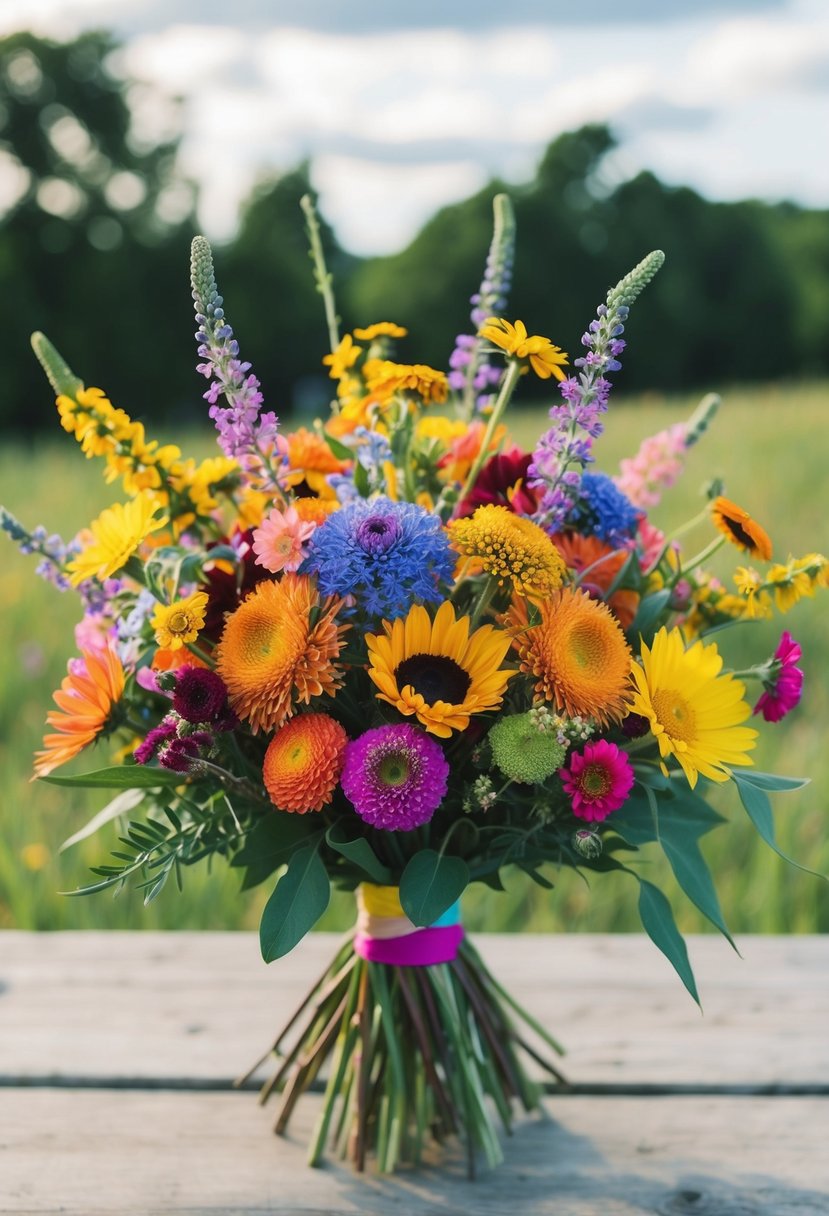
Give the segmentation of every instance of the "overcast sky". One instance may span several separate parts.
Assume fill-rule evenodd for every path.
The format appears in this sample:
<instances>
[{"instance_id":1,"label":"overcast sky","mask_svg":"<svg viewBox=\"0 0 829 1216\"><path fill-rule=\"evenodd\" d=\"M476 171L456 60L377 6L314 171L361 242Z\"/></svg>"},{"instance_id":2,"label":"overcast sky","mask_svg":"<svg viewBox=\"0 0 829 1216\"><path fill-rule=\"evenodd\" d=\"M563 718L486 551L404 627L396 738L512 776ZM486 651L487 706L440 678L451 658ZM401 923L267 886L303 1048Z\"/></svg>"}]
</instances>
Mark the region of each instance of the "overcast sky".
<instances>
[{"instance_id":1,"label":"overcast sky","mask_svg":"<svg viewBox=\"0 0 829 1216\"><path fill-rule=\"evenodd\" d=\"M829 208L829 0L698 0L690 5L661 0L591 0L590 6L554 0L503 0L340 3L326 0L0 0L0 34L23 28L61 38L95 26L109 28L123 39L123 71L185 100L184 169L202 185L201 223L209 236L219 239L232 233L239 203L260 174L289 168L308 155L323 211L348 249L365 255L402 248L437 207L467 196L496 174L516 183L530 177L542 149L558 133L589 121L608 121L621 139L610 170L621 178L648 167L667 182L689 184L715 199L758 197ZM142 123L164 124L164 108L144 108Z\"/></svg>"}]
</instances>

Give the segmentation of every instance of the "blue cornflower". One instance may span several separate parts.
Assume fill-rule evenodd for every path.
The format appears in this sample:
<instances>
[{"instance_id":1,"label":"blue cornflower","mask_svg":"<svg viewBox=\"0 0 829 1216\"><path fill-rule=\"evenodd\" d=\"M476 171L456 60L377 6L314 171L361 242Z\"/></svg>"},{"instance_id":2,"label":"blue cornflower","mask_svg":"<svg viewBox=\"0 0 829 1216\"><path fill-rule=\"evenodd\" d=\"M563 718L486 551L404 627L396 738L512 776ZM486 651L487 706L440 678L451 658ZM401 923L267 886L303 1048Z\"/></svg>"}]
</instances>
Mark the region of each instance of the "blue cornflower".
<instances>
[{"instance_id":1,"label":"blue cornflower","mask_svg":"<svg viewBox=\"0 0 829 1216\"><path fill-rule=\"evenodd\" d=\"M393 619L406 613L414 602L440 602L444 597L438 586L441 580L450 580L456 560L439 518L417 505L379 497L372 500L361 499L347 503L318 527L309 543L310 553L301 570L316 573L321 591L326 595L354 596L357 608L370 616L382 616Z\"/></svg>"},{"instance_id":2,"label":"blue cornflower","mask_svg":"<svg viewBox=\"0 0 829 1216\"><path fill-rule=\"evenodd\" d=\"M621 545L633 535L638 525L639 512L623 492L618 489L609 476L601 473L584 473L581 478L578 503L569 520L571 525L612 545Z\"/></svg>"}]
</instances>

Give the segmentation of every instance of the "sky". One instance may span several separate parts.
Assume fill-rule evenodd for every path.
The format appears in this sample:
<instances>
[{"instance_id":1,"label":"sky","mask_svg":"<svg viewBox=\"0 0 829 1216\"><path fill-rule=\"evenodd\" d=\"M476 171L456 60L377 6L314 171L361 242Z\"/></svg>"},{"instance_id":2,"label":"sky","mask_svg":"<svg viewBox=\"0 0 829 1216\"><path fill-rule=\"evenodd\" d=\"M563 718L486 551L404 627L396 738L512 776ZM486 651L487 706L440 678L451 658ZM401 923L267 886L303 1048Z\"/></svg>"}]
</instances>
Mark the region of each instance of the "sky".
<instances>
[{"instance_id":1,"label":"sky","mask_svg":"<svg viewBox=\"0 0 829 1216\"><path fill-rule=\"evenodd\" d=\"M163 132L173 118L164 96L182 98L182 166L201 186L200 223L213 240L232 236L240 204L257 180L309 160L322 211L347 249L367 256L404 247L438 207L465 198L496 175L509 182L527 181L550 139L585 122L607 121L620 141L606 168L611 182L648 168L669 184L689 184L712 199L763 198L829 208L829 0L697 0L692 4L655 0L593 0L589 6L554 0L459 0L420 0L415 6L379 0L346 4L328 0L0 0L0 35L23 28L60 39L90 28L110 28L123 42L116 68L152 88L135 91L136 122L143 130Z\"/></svg>"}]
</instances>

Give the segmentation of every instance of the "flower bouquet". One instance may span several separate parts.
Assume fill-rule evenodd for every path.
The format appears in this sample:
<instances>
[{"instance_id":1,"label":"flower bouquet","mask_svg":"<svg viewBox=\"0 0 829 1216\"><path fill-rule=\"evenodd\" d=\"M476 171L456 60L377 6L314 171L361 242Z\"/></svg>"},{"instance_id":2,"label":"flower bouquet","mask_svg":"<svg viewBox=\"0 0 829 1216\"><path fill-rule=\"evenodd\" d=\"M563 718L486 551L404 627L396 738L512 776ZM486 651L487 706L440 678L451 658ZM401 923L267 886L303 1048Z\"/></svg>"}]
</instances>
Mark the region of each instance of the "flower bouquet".
<instances>
[{"instance_id":1,"label":"flower bouquet","mask_svg":"<svg viewBox=\"0 0 829 1216\"><path fill-rule=\"evenodd\" d=\"M773 565L770 537L747 512L715 491L696 524L711 529L700 552L688 554L649 515L714 416L718 399L707 397L693 417L648 440L615 476L589 470L621 354L627 312L664 261L654 251L612 289L582 338L579 359L504 315L515 236L509 200L497 197L492 245L469 334L458 337L448 373L395 358L406 330L385 320L342 336L312 203L304 200L312 260L328 327L332 407L311 429L281 430L232 334L205 239L193 241L192 280L201 371L221 453L199 463L146 437L143 425L79 380L41 333L32 343L56 393L60 424L127 494L68 544L3 512L2 525L59 588L79 591L85 613L34 772L45 781L117 790L94 824L119 821L121 844L85 892L137 883L149 901L189 866L217 854L239 869L243 890L272 882L259 933L266 963L288 954L327 909L332 886L356 893L356 926L265 1056L276 1063L262 1096L280 1095L276 1131L285 1130L297 1100L327 1068L327 1085L309 1160L317 1165L331 1143L360 1170L371 1154L383 1172L420 1159L428 1143L459 1136L471 1162L501 1158L496 1126L539 1104L538 1068L558 1081L557 1044L491 975L463 931L458 901L472 882L498 892L509 867L549 890L551 868L572 867L587 876L622 871L636 882L642 925L696 998L695 980L667 898L635 865L637 850L657 841L687 897L729 937L698 838L722 821L705 797L712 787L732 781L759 833L775 848L768 793L803 783L753 771L748 679L762 686L753 712L774 723L797 704L801 691L800 648L787 632L774 654L743 673L725 669L714 634L826 587L829 563L817 553ZM506 425L510 400L525 374L558 389L547 428L531 454L510 445ZM731 592L706 570L709 556L728 542L766 567L739 566ZM79 776L54 771L105 736L117 743L119 759Z\"/></svg>"}]
</instances>

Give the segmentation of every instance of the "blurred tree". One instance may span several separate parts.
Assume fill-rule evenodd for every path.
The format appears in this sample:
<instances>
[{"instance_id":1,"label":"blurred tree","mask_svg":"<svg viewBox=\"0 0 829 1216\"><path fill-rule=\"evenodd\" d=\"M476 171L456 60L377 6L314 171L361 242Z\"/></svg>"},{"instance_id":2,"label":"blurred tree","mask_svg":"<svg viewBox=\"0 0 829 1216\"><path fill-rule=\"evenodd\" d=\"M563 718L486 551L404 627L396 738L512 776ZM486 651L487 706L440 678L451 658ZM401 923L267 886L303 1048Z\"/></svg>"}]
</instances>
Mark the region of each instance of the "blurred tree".
<instances>
[{"instance_id":1,"label":"blurred tree","mask_svg":"<svg viewBox=\"0 0 829 1216\"><path fill-rule=\"evenodd\" d=\"M198 401L198 385L180 339L192 329L187 270L195 191L175 167L178 135L175 111L167 115L168 132L144 133L136 119L142 103L141 87L118 78L110 67L116 43L106 33L86 33L70 43L56 44L23 32L0 40L0 288L7 303L4 384L0 408L0 426L29 429L51 420L50 394L27 344L32 329L47 331L85 382L98 384L130 412L161 415L154 405L162 389L170 405L190 396Z\"/></svg>"}]
</instances>

